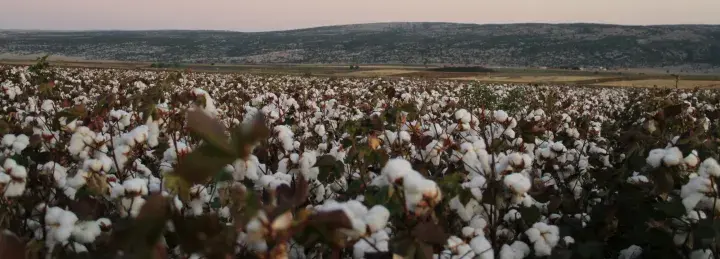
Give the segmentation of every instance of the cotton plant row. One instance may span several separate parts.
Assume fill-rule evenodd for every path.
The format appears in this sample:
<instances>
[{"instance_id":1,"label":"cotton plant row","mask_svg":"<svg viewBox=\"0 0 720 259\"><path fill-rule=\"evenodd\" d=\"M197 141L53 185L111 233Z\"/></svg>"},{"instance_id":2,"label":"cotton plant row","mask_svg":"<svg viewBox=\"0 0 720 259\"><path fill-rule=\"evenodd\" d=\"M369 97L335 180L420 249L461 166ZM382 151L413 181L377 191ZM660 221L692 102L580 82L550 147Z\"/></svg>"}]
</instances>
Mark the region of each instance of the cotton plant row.
<instances>
[{"instance_id":1,"label":"cotton plant row","mask_svg":"<svg viewBox=\"0 0 720 259\"><path fill-rule=\"evenodd\" d=\"M710 258L712 246L688 246L695 228L718 212L716 179L720 174L717 145L717 92L701 90L660 92L649 90L557 86L479 85L458 82L405 79L349 79L166 72L130 70L46 68L55 74L49 81L24 67L1 67L0 78L3 127L0 184L6 214L22 223L0 225L25 242L42 242L41 253L52 259L59 252L99 254L106 246L104 237L117 235L114 225L143 220L143 210L155 205L155 196L168 200L172 221L155 223L163 227L157 246L171 257L213 258L213 251L192 249L172 240L183 231L182 220L218 216L220 227L232 229L233 238L226 256L256 256L262 258L315 258L327 253L342 257L363 258L385 253L406 257L408 250L397 247L420 226L432 225L438 240L424 241L408 246L435 258L517 258L544 257L559 253L576 253L596 241L577 231L597 231L604 217L596 214L619 201L626 192L641 190L659 204L681 204L682 214L667 222L654 220L652 225L670 237L678 251L686 251L691 258ZM177 179L177 171L209 146L236 143L231 130L247 131L260 116L269 136L237 147L248 154L223 161L211 177L190 183ZM330 231L338 244L305 243L300 234L324 215L336 215L345 221ZM604 256L627 258L653 255L654 244L636 243L606 246ZM186 113L198 111L228 130L209 137L207 132L191 132ZM260 209L250 209L245 200L231 200L228 193L239 188L245 196L262 196ZM299 178L307 184L307 197L288 203L284 195L289 189L300 190ZM74 205L89 199L105 208L89 214ZM560 231L570 224L578 228L574 232ZM270 209L291 204L280 213ZM622 141L632 131L634 141Z\"/></svg>"}]
</instances>

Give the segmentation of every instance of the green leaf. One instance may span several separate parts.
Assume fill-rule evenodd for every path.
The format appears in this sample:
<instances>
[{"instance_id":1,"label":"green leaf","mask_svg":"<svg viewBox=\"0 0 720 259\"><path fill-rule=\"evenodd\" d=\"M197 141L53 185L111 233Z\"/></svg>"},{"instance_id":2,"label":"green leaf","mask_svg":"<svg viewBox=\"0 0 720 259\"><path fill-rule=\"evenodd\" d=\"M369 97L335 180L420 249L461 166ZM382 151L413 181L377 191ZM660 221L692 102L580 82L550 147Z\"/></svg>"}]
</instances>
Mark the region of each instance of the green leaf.
<instances>
[{"instance_id":1,"label":"green leaf","mask_svg":"<svg viewBox=\"0 0 720 259\"><path fill-rule=\"evenodd\" d=\"M656 204L656 209L660 210L668 216L671 217L677 217L677 218L681 217L686 214L686 209L682 203L681 199L677 197L676 197L669 202L661 203Z\"/></svg>"},{"instance_id":2,"label":"green leaf","mask_svg":"<svg viewBox=\"0 0 720 259\"><path fill-rule=\"evenodd\" d=\"M337 161L333 156L329 155L325 155L318 158L316 163L315 163L314 167L318 167L319 171L318 179L322 182L330 182L334 181L343 174L345 170L345 166L341 161Z\"/></svg>"},{"instance_id":3,"label":"green leaf","mask_svg":"<svg viewBox=\"0 0 720 259\"><path fill-rule=\"evenodd\" d=\"M405 258L414 258L416 251L416 244L412 238L407 237L396 241L395 240L391 241L390 245L390 249L393 254L399 255Z\"/></svg>"},{"instance_id":4,"label":"green leaf","mask_svg":"<svg viewBox=\"0 0 720 259\"><path fill-rule=\"evenodd\" d=\"M234 180L232 173L228 172L223 168L223 169L219 171L215 174L214 181L215 182L225 182Z\"/></svg>"},{"instance_id":5,"label":"green leaf","mask_svg":"<svg viewBox=\"0 0 720 259\"><path fill-rule=\"evenodd\" d=\"M518 208L518 213L519 211L523 219L528 225L533 224L539 220L541 216L541 214L538 208L534 206L530 206L532 207L522 207Z\"/></svg>"},{"instance_id":6,"label":"green leaf","mask_svg":"<svg viewBox=\"0 0 720 259\"><path fill-rule=\"evenodd\" d=\"M221 202L219 197L215 197L212 201L211 200L210 207L214 209L219 209L221 206Z\"/></svg>"},{"instance_id":7,"label":"green leaf","mask_svg":"<svg viewBox=\"0 0 720 259\"><path fill-rule=\"evenodd\" d=\"M604 258L603 249L603 244L600 242L594 241L590 241L590 242L579 244L576 249L576 254L581 258L591 258L602 259Z\"/></svg>"}]
</instances>

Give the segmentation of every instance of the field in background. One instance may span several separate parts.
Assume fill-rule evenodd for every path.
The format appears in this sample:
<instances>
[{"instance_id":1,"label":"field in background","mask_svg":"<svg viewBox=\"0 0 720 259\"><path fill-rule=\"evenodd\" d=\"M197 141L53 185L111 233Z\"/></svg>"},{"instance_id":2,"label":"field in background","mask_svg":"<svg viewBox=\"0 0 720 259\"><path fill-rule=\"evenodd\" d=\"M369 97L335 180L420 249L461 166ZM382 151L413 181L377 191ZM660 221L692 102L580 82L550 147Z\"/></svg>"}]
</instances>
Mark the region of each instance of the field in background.
<instances>
[{"instance_id":1,"label":"field in background","mask_svg":"<svg viewBox=\"0 0 720 259\"><path fill-rule=\"evenodd\" d=\"M244 65L222 64L218 65L202 64L183 64L179 67L169 68L151 68L151 62L94 61L76 60L51 60L51 65L71 67L135 69L161 70L188 70L200 72L237 73L268 74L280 74L314 76L349 77L419 78L470 81L490 83L550 84L567 84L612 87L640 87L675 88L675 76L664 73L645 73L636 71L651 71L632 69L625 71L587 71L525 68L494 68L495 72L456 72L434 71L440 66L380 65L362 65L354 70L348 65L279 64L265 65ZM678 83L679 88L720 88L720 74L704 75L682 75ZM27 60L0 60L0 64L21 65L32 65L35 61Z\"/></svg>"}]
</instances>

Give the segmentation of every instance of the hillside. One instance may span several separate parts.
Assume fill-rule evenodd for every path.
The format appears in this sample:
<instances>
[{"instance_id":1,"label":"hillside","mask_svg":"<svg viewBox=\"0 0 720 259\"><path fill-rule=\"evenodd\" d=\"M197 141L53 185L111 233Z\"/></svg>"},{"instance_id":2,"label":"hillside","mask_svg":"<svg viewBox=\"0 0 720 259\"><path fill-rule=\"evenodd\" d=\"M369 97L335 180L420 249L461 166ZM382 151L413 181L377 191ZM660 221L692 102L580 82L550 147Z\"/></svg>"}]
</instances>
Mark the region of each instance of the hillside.
<instances>
[{"instance_id":1,"label":"hillside","mask_svg":"<svg viewBox=\"0 0 720 259\"><path fill-rule=\"evenodd\" d=\"M512 24L490 25L439 23L379 23L323 27L295 30L251 33L222 31L95 31L73 32L33 31L0 31L0 55L5 56L49 53L56 55L97 60L156 61L216 63L312 63L415 64L432 63L455 64L479 64L495 66L594 66L617 67L663 67L676 66L697 67L720 66L720 25L627 26L592 24Z\"/></svg>"}]
</instances>

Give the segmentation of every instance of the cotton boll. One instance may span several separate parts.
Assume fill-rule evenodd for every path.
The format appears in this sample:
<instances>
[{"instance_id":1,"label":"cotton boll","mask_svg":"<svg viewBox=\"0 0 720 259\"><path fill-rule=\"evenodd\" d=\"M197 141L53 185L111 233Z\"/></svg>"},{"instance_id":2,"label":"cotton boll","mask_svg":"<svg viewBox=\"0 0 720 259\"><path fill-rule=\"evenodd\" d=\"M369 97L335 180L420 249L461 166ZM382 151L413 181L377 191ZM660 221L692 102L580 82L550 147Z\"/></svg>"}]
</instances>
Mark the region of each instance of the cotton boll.
<instances>
[{"instance_id":1,"label":"cotton boll","mask_svg":"<svg viewBox=\"0 0 720 259\"><path fill-rule=\"evenodd\" d=\"M375 205L370 209L366 215L364 220L366 221L369 228L371 232L375 232L379 230L384 229L390 217L390 213L388 209L381 205Z\"/></svg>"},{"instance_id":2,"label":"cotton boll","mask_svg":"<svg viewBox=\"0 0 720 259\"><path fill-rule=\"evenodd\" d=\"M95 221L85 221L76 224L72 232L72 236L74 240L81 243L88 244L95 242L95 240L102 232L99 223Z\"/></svg>"},{"instance_id":3,"label":"cotton boll","mask_svg":"<svg viewBox=\"0 0 720 259\"><path fill-rule=\"evenodd\" d=\"M651 150L647 158L646 159L646 163L654 168L661 166L662 161L666 154L666 150L664 149L654 149L652 150Z\"/></svg>"},{"instance_id":4,"label":"cotton boll","mask_svg":"<svg viewBox=\"0 0 720 259\"><path fill-rule=\"evenodd\" d=\"M484 259L493 259L494 255L492 247L489 241L483 236L477 236L470 241L470 245L473 251L476 255L479 255L479 258Z\"/></svg>"},{"instance_id":5,"label":"cotton boll","mask_svg":"<svg viewBox=\"0 0 720 259\"><path fill-rule=\"evenodd\" d=\"M720 177L720 164L713 158L708 158L701 163L698 169L698 175L703 176L707 176Z\"/></svg>"},{"instance_id":6,"label":"cotton boll","mask_svg":"<svg viewBox=\"0 0 720 259\"><path fill-rule=\"evenodd\" d=\"M502 110L498 110L494 112L493 116L496 122L505 122L508 118L508 113Z\"/></svg>"},{"instance_id":7,"label":"cotton boll","mask_svg":"<svg viewBox=\"0 0 720 259\"><path fill-rule=\"evenodd\" d=\"M3 136L2 141L2 145L5 147L11 147L14 142L15 142L16 136L12 134L7 134Z\"/></svg>"},{"instance_id":8,"label":"cotton boll","mask_svg":"<svg viewBox=\"0 0 720 259\"><path fill-rule=\"evenodd\" d=\"M411 164L406 160L399 158L394 159L390 159L382 169L381 174L386 176L388 181L389 182L393 183L406 176L406 175L415 173L413 169Z\"/></svg>"},{"instance_id":9,"label":"cotton boll","mask_svg":"<svg viewBox=\"0 0 720 259\"><path fill-rule=\"evenodd\" d=\"M691 252L689 258L692 259L712 259L714 258L712 250L708 249L703 249L701 250L695 250Z\"/></svg>"},{"instance_id":10,"label":"cotton boll","mask_svg":"<svg viewBox=\"0 0 720 259\"><path fill-rule=\"evenodd\" d=\"M697 152L698 151L693 150L690 154L683 159L684 163L691 168L695 168L698 164L699 162L699 158Z\"/></svg>"},{"instance_id":11,"label":"cotton boll","mask_svg":"<svg viewBox=\"0 0 720 259\"><path fill-rule=\"evenodd\" d=\"M513 173L505 176L503 181L506 187L507 187L512 191L517 194L523 194L530 190L531 186L531 182L529 178L522 174L518 173Z\"/></svg>"},{"instance_id":12,"label":"cotton boll","mask_svg":"<svg viewBox=\"0 0 720 259\"><path fill-rule=\"evenodd\" d=\"M677 147L673 147L671 148L666 150L665 156L663 158L663 163L667 166L674 166L679 165L681 161L683 161L682 153Z\"/></svg>"},{"instance_id":13,"label":"cotton boll","mask_svg":"<svg viewBox=\"0 0 720 259\"><path fill-rule=\"evenodd\" d=\"M640 257L643 251L642 247L635 245L633 245L629 247L620 251L618 257L618 259L635 259Z\"/></svg>"}]
</instances>

